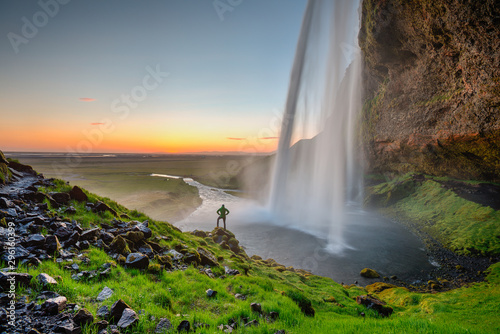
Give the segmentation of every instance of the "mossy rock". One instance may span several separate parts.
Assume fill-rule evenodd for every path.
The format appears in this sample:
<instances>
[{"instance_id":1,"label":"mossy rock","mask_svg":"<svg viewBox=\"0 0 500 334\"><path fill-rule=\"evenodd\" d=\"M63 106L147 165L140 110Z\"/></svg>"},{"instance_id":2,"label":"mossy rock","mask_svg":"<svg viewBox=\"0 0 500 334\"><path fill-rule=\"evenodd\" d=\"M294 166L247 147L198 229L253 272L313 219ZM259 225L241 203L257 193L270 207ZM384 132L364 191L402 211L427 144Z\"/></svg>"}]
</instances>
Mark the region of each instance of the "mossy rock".
<instances>
[{"instance_id":1,"label":"mossy rock","mask_svg":"<svg viewBox=\"0 0 500 334\"><path fill-rule=\"evenodd\" d=\"M378 283L374 283L367 286L364 288L370 293L378 293L388 289L395 288L397 288L398 287L392 284L380 282L376 282Z\"/></svg>"},{"instance_id":2,"label":"mossy rock","mask_svg":"<svg viewBox=\"0 0 500 334\"><path fill-rule=\"evenodd\" d=\"M131 241L135 244L143 240L144 240L144 233L140 231L130 231L126 233L125 238Z\"/></svg>"},{"instance_id":3,"label":"mossy rock","mask_svg":"<svg viewBox=\"0 0 500 334\"><path fill-rule=\"evenodd\" d=\"M227 242L229 249L235 253L237 253L241 252L241 248L239 246L239 241L234 238L230 238Z\"/></svg>"},{"instance_id":4,"label":"mossy rock","mask_svg":"<svg viewBox=\"0 0 500 334\"><path fill-rule=\"evenodd\" d=\"M156 255L155 258L156 261L160 264L165 266L165 268L172 268L172 261L170 256L166 255Z\"/></svg>"},{"instance_id":5,"label":"mossy rock","mask_svg":"<svg viewBox=\"0 0 500 334\"><path fill-rule=\"evenodd\" d=\"M127 255L131 252L128 244L125 238L123 238L120 234L118 237L117 235L109 245L110 249L122 255Z\"/></svg>"},{"instance_id":6,"label":"mossy rock","mask_svg":"<svg viewBox=\"0 0 500 334\"><path fill-rule=\"evenodd\" d=\"M156 263L150 263L148 266L147 271L151 273L157 274L161 272L162 270L162 266L160 264Z\"/></svg>"},{"instance_id":7,"label":"mossy rock","mask_svg":"<svg viewBox=\"0 0 500 334\"><path fill-rule=\"evenodd\" d=\"M372 269L368 268L364 268L360 273L361 276L367 278L378 278L380 277L379 273Z\"/></svg>"},{"instance_id":8,"label":"mossy rock","mask_svg":"<svg viewBox=\"0 0 500 334\"><path fill-rule=\"evenodd\" d=\"M187 264L191 264L196 265L201 263L201 261L199 253L196 251L191 249L190 251L185 253L183 258L182 261Z\"/></svg>"}]
</instances>

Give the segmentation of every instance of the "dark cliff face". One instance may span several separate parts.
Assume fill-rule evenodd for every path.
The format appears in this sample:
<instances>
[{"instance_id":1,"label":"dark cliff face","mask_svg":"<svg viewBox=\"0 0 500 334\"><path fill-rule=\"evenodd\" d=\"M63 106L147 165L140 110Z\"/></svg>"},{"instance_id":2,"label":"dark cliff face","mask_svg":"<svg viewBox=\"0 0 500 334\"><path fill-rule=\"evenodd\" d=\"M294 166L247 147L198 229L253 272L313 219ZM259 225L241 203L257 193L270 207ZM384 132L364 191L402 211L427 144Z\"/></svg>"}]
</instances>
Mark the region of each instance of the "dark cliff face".
<instances>
[{"instance_id":1,"label":"dark cliff face","mask_svg":"<svg viewBox=\"0 0 500 334\"><path fill-rule=\"evenodd\" d=\"M500 181L500 2L493 0L363 0L362 11L362 25L359 38L365 61L364 81L366 96L363 112L364 129L363 134L370 172L395 172L402 173L411 171L469 179Z\"/></svg>"}]
</instances>

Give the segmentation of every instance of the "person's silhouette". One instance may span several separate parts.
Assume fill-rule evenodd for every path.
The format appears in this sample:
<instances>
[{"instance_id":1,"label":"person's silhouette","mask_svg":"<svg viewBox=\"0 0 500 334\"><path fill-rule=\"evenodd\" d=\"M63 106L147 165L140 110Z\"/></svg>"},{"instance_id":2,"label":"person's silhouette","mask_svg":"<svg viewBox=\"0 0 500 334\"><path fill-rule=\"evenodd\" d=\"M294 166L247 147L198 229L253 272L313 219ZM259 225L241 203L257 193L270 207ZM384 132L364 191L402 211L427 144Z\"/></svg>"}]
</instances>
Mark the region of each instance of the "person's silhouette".
<instances>
[{"instance_id":1,"label":"person's silhouette","mask_svg":"<svg viewBox=\"0 0 500 334\"><path fill-rule=\"evenodd\" d=\"M219 227L219 223L220 219L222 219L224 224L224 230L226 230L226 215L229 214L229 210L227 210L223 204L217 211L217 213L219 216L217 220L217 227Z\"/></svg>"}]
</instances>

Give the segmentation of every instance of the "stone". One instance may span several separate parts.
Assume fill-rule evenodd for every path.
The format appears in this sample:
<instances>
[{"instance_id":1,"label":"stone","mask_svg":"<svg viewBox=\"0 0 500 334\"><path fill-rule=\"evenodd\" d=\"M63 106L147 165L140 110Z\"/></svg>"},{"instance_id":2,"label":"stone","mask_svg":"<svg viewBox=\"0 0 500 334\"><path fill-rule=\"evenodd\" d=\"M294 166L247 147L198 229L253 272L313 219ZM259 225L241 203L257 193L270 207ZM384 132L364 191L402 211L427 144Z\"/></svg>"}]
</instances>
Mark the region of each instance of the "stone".
<instances>
[{"instance_id":1,"label":"stone","mask_svg":"<svg viewBox=\"0 0 500 334\"><path fill-rule=\"evenodd\" d=\"M87 202L88 198L86 194L84 193L82 189L75 185L69 193L70 198L79 202Z\"/></svg>"},{"instance_id":2,"label":"stone","mask_svg":"<svg viewBox=\"0 0 500 334\"><path fill-rule=\"evenodd\" d=\"M9 248L9 254L8 252L4 252L1 258L6 263L10 261L10 260L14 260L18 261L28 257L31 253L26 249L20 245L16 245L13 249L13 253L10 253L11 250Z\"/></svg>"},{"instance_id":3,"label":"stone","mask_svg":"<svg viewBox=\"0 0 500 334\"><path fill-rule=\"evenodd\" d=\"M103 305L97 310L96 315L101 318L108 318L110 316L110 312L108 307L107 305Z\"/></svg>"},{"instance_id":4,"label":"stone","mask_svg":"<svg viewBox=\"0 0 500 334\"><path fill-rule=\"evenodd\" d=\"M45 249L50 253L52 253L58 251L61 247L58 237L54 235L47 235L45 241Z\"/></svg>"},{"instance_id":5,"label":"stone","mask_svg":"<svg viewBox=\"0 0 500 334\"><path fill-rule=\"evenodd\" d=\"M129 240L133 242L134 244L139 242L143 240L144 238L144 233L143 233L139 231L130 231L126 233L124 237Z\"/></svg>"},{"instance_id":6,"label":"stone","mask_svg":"<svg viewBox=\"0 0 500 334\"><path fill-rule=\"evenodd\" d=\"M97 329L98 332L105 329L109 326L109 324L108 322L104 320L102 320L95 322L94 325Z\"/></svg>"},{"instance_id":7,"label":"stone","mask_svg":"<svg viewBox=\"0 0 500 334\"><path fill-rule=\"evenodd\" d=\"M82 327L76 326L74 322L70 320L66 320L55 327L55 332L67 334L80 334L82 333L81 328Z\"/></svg>"},{"instance_id":8,"label":"stone","mask_svg":"<svg viewBox=\"0 0 500 334\"><path fill-rule=\"evenodd\" d=\"M177 331L179 332L184 331L189 332L190 330L190 322L186 320L182 320L178 327L177 326Z\"/></svg>"},{"instance_id":9,"label":"stone","mask_svg":"<svg viewBox=\"0 0 500 334\"><path fill-rule=\"evenodd\" d=\"M8 165L9 167L10 168L19 172L29 174L35 176L37 175L36 170L35 172L31 166L22 164L14 161L10 161Z\"/></svg>"},{"instance_id":10,"label":"stone","mask_svg":"<svg viewBox=\"0 0 500 334\"><path fill-rule=\"evenodd\" d=\"M364 268L360 273L361 276L367 278L379 278L380 276L375 270L368 268Z\"/></svg>"},{"instance_id":11,"label":"stone","mask_svg":"<svg viewBox=\"0 0 500 334\"><path fill-rule=\"evenodd\" d=\"M362 295L356 297L356 302L361 305L363 305L370 309L370 308L375 310L376 311L381 315L386 317L392 314L393 313L393 309L391 307L387 306L386 307L386 303L372 296L368 295Z\"/></svg>"},{"instance_id":12,"label":"stone","mask_svg":"<svg viewBox=\"0 0 500 334\"><path fill-rule=\"evenodd\" d=\"M148 221L144 221L143 223L140 223L135 226L136 227L134 228L143 233L145 239L149 239L152 235L152 231L151 230L148 226Z\"/></svg>"},{"instance_id":13,"label":"stone","mask_svg":"<svg viewBox=\"0 0 500 334\"><path fill-rule=\"evenodd\" d=\"M255 319L249 322L244 325L246 327L259 326L259 324L258 320Z\"/></svg>"},{"instance_id":14,"label":"stone","mask_svg":"<svg viewBox=\"0 0 500 334\"><path fill-rule=\"evenodd\" d=\"M49 275L45 273L41 273L36 277L40 284L44 285L42 286L53 285L57 285L58 283L54 278Z\"/></svg>"},{"instance_id":15,"label":"stone","mask_svg":"<svg viewBox=\"0 0 500 334\"><path fill-rule=\"evenodd\" d=\"M122 313L122 315L118 323L117 324L118 327L123 329L127 328L136 324L139 320L138 316L135 311L130 308L125 308Z\"/></svg>"},{"instance_id":16,"label":"stone","mask_svg":"<svg viewBox=\"0 0 500 334\"><path fill-rule=\"evenodd\" d=\"M16 287L17 286L23 286L27 287L30 283L33 276L27 273L9 272L4 272L0 271L0 287L1 287L5 290L9 290L11 285L11 282L15 282Z\"/></svg>"},{"instance_id":17,"label":"stone","mask_svg":"<svg viewBox=\"0 0 500 334\"><path fill-rule=\"evenodd\" d=\"M71 199L69 194L64 192L62 193L56 193L50 194L53 199L60 204L67 204L70 200Z\"/></svg>"},{"instance_id":18,"label":"stone","mask_svg":"<svg viewBox=\"0 0 500 334\"><path fill-rule=\"evenodd\" d=\"M127 257L125 264L127 268L146 269L148 268L149 262L149 258L145 255L141 253L130 253Z\"/></svg>"},{"instance_id":19,"label":"stone","mask_svg":"<svg viewBox=\"0 0 500 334\"><path fill-rule=\"evenodd\" d=\"M106 286L105 286L98 295L96 299L97 301L101 302L107 299L112 296L113 292L114 291Z\"/></svg>"},{"instance_id":20,"label":"stone","mask_svg":"<svg viewBox=\"0 0 500 334\"><path fill-rule=\"evenodd\" d=\"M67 301L66 297L62 296L58 296L60 297L53 298L46 300L42 306L42 308L46 310L45 311L47 314L54 315L58 313L63 310L66 306Z\"/></svg>"},{"instance_id":21,"label":"stone","mask_svg":"<svg viewBox=\"0 0 500 334\"><path fill-rule=\"evenodd\" d=\"M105 242L105 243L109 245L113 240L114 239L114 235L108 232L101 230L100 233L100 239Z\"/></svg>"},{"instance_id":22,"label":"stone","mask_svg":"<svg viewBox=\"0 0 500 334\"><path fill-rule=\"evenodd\" d=\"M142 253L144 254L150 258L154 256L154 252L150 245L149 244L145 244L141 246L136 250L140 253Z\"/></svg>"},{"instance_id":23,"label":"stone","mask_svg":"<svg viewBox=\"0 0 500 334\"><path fill-rule=\"evenodd\" d=\"M173 249L169 250L166 254L170 256L172 260L176 261L181 260L184 256L184 255Z\"/></svg>"},{"instance_id":24,"label":"stone","mask_svg":"<svg viewBox=\"0 0 500 334\"><path fill-rule=\"evenodd\" d=\"M207 237L207 233L203 231L195 230L192 233L193 235L203 238Z\"/></svg>"},{"instance_id":25,"label":"stone","mask_svg":"<svg viewBox=\"0 0 500 334\"><path fill-rule=\"evenodd\" d=\"M160 334L165 333L172 329L173 327L169 319L165 318L161 318L155 329L155 333Z\"/></svg>"},{"instance_id":26,"label":"stone","mask_svg":"<svg viewBox=\"0 0 500 334\"><path fill-rule=\"evenodd\" d=\"M71 206L69 206L64 212L67 214L76 214L77 211L75 207Z\"/></svg>"},{"instance_id":27,"label":"stone","mask_svg":"<svg viewBox=\"0 0 500 334\"><path fill-rule=\"evenodd\" d=\"M88 240L86 241L92 240L98 237L100 233L100 228L94 228L92 229L85 230L81 233L80 238L80 240Z\"/></svg>"},{"instance_id":28,"label":"stone","mask_svg":"<svg viewBox=\"0 0 500 334\"><path fill-rule=\"evenodd\" d=\"M93 211L99 213L107 211L114 215L116 217L118 217L118 215L116 211L108 206L108 205L100 201L98 201L94 206Z\"/></svg>"},{"instance_id":29,"label":"stone","mask_svg":"<svg viewBox=\"0 0 500 334\"><path fill-rule=\"evenodd\" d=\"M198 254L199 252L201 262L200 263L201 265L218 266L218 264L217 260L214 255L207 250L201 247L198 247L197 250Z\"/></svg>"},{"instance_id":30,"label":"stone","mask_svg":"<svg viewBox=\"0 0 500 334\"><path fill-rule=\"evenodd\" d=\"M237 275L241 273L239 271L235 269L231 269L231 268L227 266L223 267L225 268L225 274L228 275Z\"/></svg>"},{"instance_id":31,"label":"stone","mask_svg":"<svg viewBox=\"0 0 500 334\"><path fill-rule=\"evenodd\" d=\"M206 290L206 293L207 297L212 298L216 296L217 295L217 291L211 290L213 289L210 289Z\"/></svg>"},{"instance_id":32,"label":"stone","mask_svg":"<svg viewBox=\"0 0 500 334\"><path fill-rule=\"evenodd\" d=\"M45 245L46 239L43 235L39 234L32 234L27 238L25 242L25 246L30 247L34 247L41 248Z\"/></svg>"},{"instance_id":33,"label":"stone","mask_svg":"<svg viewBox=\"0 0 500 334\"><path fill-rule=\"evenodd\" d=\"M4 197L0 197L0 208L6 209L9 208L13 208L15 206L13 202L8 199Z\"/></svg>"},{"instance_id":34,"label":"stone","mask_svg":"<svg viewBox=\"0 0 500 334\"><path fill-rule=\"evenodd\" d=\"M75 245L78 249L82 250L89 249L90 245L89 241L85 240L81 241L78 241Z\"/></svg>"},{"instance_id":35,"label":"stone","mask_svg":"<svg viewBox=\"0 0 500 334\"><path fill-rule=\"evenodd\" d=\"M94 321L94 318L91 312L84 308L82 308L74 315L73 320L78 326L86 326L90 324Z\"/></svg>"},{"instance_id":36,"label":"stone","mask_svg":"<svg viewBox=\"0 0 500 334\"><path fill-rule=\"evenodd\" d=\"M237 299L242 300L246 300L247 297L244 295L237 293L235 295L236 300Z\"/></svg>"},{"instance_id":37,"label":"stone","mask_svg":"<svg viewBox=\"0 0 500 334\"><path fill-rule=\"evenodd\" d=\"M119 254L124 255L128 255L130 252L127 242L121 235L119 235L114 238L110 245L109 244L110 249Z\"/></svg>"},{"instance_id":38,"label":"stone","mask_svg":"<svg viewBox=\"0 0 500 334\"><path fill-rule=\"evenodd\" d=\"M383 291L387 289L396 288L397 288L397 286L392 284L380 282L378 282L366 286L365 289L366 289L368 293L378 293Z\"/></svg>"},{"instance_id":39,"label":"stone","mask_svg":"<svg viewBox=\"0 0 500 334\"><path fill-rule=\"evenodd\" d=\"M257 303L251 303L250 305L251 309L253 312L262 313L262 311L261 304Z\"/></svg>"},{"instance_id":40,"label":"stone","mask_svg":"<svg viewBox=\"0 0 500 334\"><path fill-rule=\"evenodd\" d=\"M126 308L130 308L123 300L119 299L113 304L110 310L110 317L116 322L120 320L123 312Z\"/></svg>"},{"instance_id":41,"label":"stone","mask_svg":"<svg viewBox=\"0 0 500 334\"><path fill-rule=\"evenodd\" d=\"M72 235L73 231L69 228L64 226L65 227L59 227L54 234L54 235L58 237L58 240L63 241L67 239Z\"/></svg>"},{"instance_id":42,"label":"stone","mask_svg":"<svg viewBox=\"0 0 500 334\"><path fill-rule=\"evenodd\" d=\"M79 232L75 231L74 231L64 243L64 245L65 247L72 246L76 245L80 238L80 236Z\"/></svg>"}]
</instances>

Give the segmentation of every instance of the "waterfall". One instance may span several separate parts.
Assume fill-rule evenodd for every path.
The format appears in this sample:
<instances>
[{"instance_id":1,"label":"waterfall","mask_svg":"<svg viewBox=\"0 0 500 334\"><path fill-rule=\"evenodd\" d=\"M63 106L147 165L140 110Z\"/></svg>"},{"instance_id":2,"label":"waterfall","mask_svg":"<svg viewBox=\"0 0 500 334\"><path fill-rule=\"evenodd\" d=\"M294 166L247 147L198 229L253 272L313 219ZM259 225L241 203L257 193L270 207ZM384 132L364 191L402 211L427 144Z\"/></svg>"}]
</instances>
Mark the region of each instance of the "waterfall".
<instances>
[{"instance_id":1,"label":"waterfall","mask_svg":"<svg viewBox=\"0 0 500 334\"><path fill-rule=\"evenodd\" d=\"M350 0L309 0L305 11L291 74L274 171L270 188L269 203L270 209L277 222L322 236L328 240L328 249L339 250L345 246L342 237L344 218L348 202L352 202L360 197L362 187L361 158L359 160L357 115L361 108L361 61L357 38L359 30L359 2Z\"/></svg>"}]
</instances>

